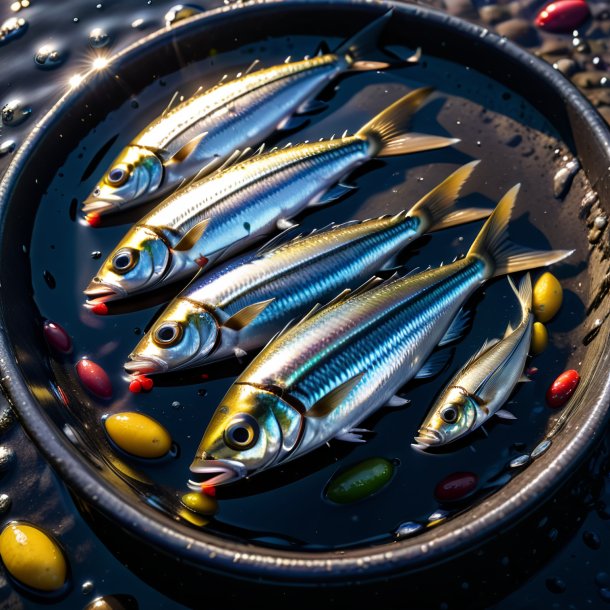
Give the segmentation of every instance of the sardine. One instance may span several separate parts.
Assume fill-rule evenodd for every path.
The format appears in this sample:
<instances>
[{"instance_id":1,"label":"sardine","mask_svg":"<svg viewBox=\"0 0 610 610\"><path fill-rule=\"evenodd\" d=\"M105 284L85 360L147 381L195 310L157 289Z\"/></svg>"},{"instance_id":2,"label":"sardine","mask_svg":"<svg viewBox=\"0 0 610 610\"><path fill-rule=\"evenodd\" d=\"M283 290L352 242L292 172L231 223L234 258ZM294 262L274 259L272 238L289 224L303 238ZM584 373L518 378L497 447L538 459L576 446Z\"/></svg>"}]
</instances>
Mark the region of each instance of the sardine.
<instances>
[{"instance_id":1,"label":"sardine","mask_svg":"<svg viewBox=\"0 0 610 610\"><path fill-rule=\"evenodd\" d=\"M198 278L173 300L134 349L124 368L130 372L144 374L160 373L197 366L233 356L242 357L249 351L261 347L290 321L301 317L317 303L326 303L343 290L356 289L384 266L393 265L393 257L415 239L427 232L487 217L491 210L471 209L455 210L454 203L463 185L479 162L475 161L458 169L411 208L393 215L329 227L306 236L295 236L296 229L290 229L267 244L258 252L220 266Z\"/></svg>"},{"instance_id":2,"label":"sardine","mask_svg":"<svg viewBox=\"0 0 610 610\"><path fill-rule=\"evenodd\" d=\"M532 287L529 272L521 281L518 291L509 277L510 285L517 296L521 306L521 320L514 330L510 323L502 340L487 341L481 347L452 379L438 398L421 427L415 440L414 449L424 449L444 445L461 438L479 427L494 415L507 419L515 419L514 415L502 408L519 381L530 381L523 373L530 346L533 321L532 306Z\"/></svg>"},{"instance_id":3,"label":"sardine","mask_svg":"<svg viewBox=\"0 0 610 610\"><path fill-rule=\"evenodd\" d=\"M173 281L191 279L199 269L227 258L280 228L286 229L291 219L307 207L329 203L354 188L339 182L353 170L373 158L405 154L447 146L457 142L454 138L408 133L406 128L410 118L431 92L431 88L422 88L407 94L371 120L352 136L301 144L250 158L182 189L168 198L135 224L103 264L85 292L94 304L148 291Z\"/></svg>"},{"instance_id":4,"label":"sardine","mask_svg":"<svg viewBox=\"0 0 610 610\"><path fill-rule=\"evenodd\" d=\"M231 386L210 421L191 465L191 472L213 476L202 485L216 485L257 473L301 456L334 439L360 442L365 431L357 426L381 406L403 402L396 394L397 390L415 376L431 375L438 366L435 356L426 364L434 348L455 339L460 333L462 318L458 315L464 302L489 279L495 276L557 262L571 253L566 251L534 251L517 246L508 240L507 228L518 190L518 185L506 194L484 225L465 258L444 266L395 280L324 308L269 343ZM199 489L202 482L190 481L188 486Z\"/></svg>"},{"instance_id":5,"label":"sardine","mask_svg":"<svg viewBox=\"0 0 610 610\"><path fill-rule=\"evenodd\" d=\"M303 61L289 62L249 73L200 92L163 114L145 128L118 156L82 206L91 225L98 225L101 215L126 209L169 194L186 181L197 175L201 177L215 170L236 150L255 146L283 124L287 124L295 112L305 114L320 110L325 105L313 98L331 81L347 71L377 70L387 68L390 63L366 60L376 49L380 35L391 16L390 10L343 44L333 53L324 53Z\"/></svg>"}]
</instances>

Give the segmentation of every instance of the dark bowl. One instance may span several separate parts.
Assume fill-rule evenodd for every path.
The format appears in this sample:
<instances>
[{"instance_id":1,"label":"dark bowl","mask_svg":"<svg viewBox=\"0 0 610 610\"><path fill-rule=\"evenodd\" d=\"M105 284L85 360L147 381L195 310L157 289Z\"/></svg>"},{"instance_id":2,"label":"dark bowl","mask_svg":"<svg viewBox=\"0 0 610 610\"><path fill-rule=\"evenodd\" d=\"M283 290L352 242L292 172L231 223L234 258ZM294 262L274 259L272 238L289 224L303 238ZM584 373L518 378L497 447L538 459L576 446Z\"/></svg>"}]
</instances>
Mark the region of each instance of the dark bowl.
<instances>
[{"instance_id":1,"label":"dark bowl","mask_svg":"<svg viewBox=\"0 0 610 610\"><path fill-rule=\"evenodd\" d=\"M49 380L52 376L40 330L40 316L33 298L31 268L27 253L37 207L60 163L82 138L125 99L126 92L139 92L156 77L175 72L179 66L207 56L212 48L219 51L281 33L345 36L393 6L394 13L387 37L422 47L425 54L463 63L514 90L544 114L578 158L605 211L610 207L610 133L598 114L569 82L550 66L486 30L424 7L388 2L302 0L298 1L246 3L203 14L149 35L111 60L112 71L87 74L83 85L68 92L38 124L15 157L0 186L1 315L0 324L0 359L3 388L24 427L72 492L80 509L109 547L137 573L170 596L185 603L213 605L260 602L301 607L315 602L338 606L358 604L366 593L386 607L437 607L446 600L473 608L490 602L524 579L549 556L544 550L534 553L551 521L574 528L586 501L591 473L599 466L594 457L608 419L609 375L608 324L599 324L589 336L581 371L582 381L569 406L550 422L545 438L551 445L495 493L446 522L415 537L391 543L332 552L293 552L223 538L185 525L142 501L141 496L104 460L97 457L95 443L84 450L67 431L73 423ZM583 333L608 314L608 283L604 265L605 250L600 247L591 250L587 272L591 289Z\"/></svg>"}]
</instances>

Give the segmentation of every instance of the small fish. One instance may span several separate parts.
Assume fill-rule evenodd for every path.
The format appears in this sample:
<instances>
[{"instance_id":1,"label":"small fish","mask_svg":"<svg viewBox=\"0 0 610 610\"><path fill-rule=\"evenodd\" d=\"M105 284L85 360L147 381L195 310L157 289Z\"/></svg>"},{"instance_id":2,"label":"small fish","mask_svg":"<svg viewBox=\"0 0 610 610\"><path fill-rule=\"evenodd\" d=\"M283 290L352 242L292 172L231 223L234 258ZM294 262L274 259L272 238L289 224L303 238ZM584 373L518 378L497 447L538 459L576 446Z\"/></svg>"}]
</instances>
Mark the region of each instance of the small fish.
<instances>
[{"instance_id":1,"label":"small fish","mask_svg":"<svg viewBox=\"0 0 610 610\"><path fill-rule=\"evenodd\" d=\"M460 311L466 300L490 278L560 261L571 253L566 251L534 251L517 246L508 240L507 228L519 186L506 194L484 225L465 258L441 267L398 279L327 306L270 342L235 381L216 410L204 434L190 468L193 473L213 477L203 482L189 481L190 488L227 483L265 470L301 456L334 439L362 442L366 430L356 427L381 406L405 404L405 400L395 395L398 389L417 375L421 377L433 375L444 362L436 355L430 356L435 347L453 341L461 335L464 323Z\"/></svg>"},{"instance_id":2,"label":"small fish","mask_svg":"<svg viewBox=\"0 0 610 610\"><path fill-rule=\"evenodd\" d=\"M356 289L383 267L393 264L392 258L412 241L427 232L487 217L491 210L471 209L455 210L454 203L463 185L479 162L475 161L458 169L411 208L395 215L331 226L306 236L295 236L296 228L287 230L257 252L222 265L191 283L164 311L134 349L124 367L128 372L144 374L158 373L193 367L233 356L242 356L251 350L260 348L293 319L299 319L317 303L326 303L343 290ZM377 277L366 286L377 282Z\"/></svg>"},{"instance_id":3,"label":"small fish","mask_svg":"<svg viewBox=\"0 0 610 610\"><path fill-rule=\"evenodd\" d=\"M254 62L246 74L197 93L174 108L165 112L142 131L118 156L82 206L90 225L96 225L102 215L123 210L167 195L193 177L209 174L224 163L235 150L257 145L279 127L291 128L291 117L296 112L307 114L323 109L324 104L313 99L330 81L349 71L386 69L390 64L386 62L366 61L366 57L375 51L379 37L391 17L389 11L341 45L334 53L325 53L302 61L290 62L251 72L258 62Z\"/></svg>"},{"instance_id":4,"label":"small fish","mask_svg":"<svg viewBox=\"0 0 610 610\"><path fill-rule=\"evenodd\" d=\"M523 373L530 346L533 322L532 305L532 288L531 279L528 272L521 282L518 290L509 277L509 282L521 305L521 320L514 330L510 323L502 340L486 341L464 366L451 380L431 409L426 419L419 430L414 449L424 449L445 445L462 437L478 428L494 415L507 419L516 419L511 413L501 409L519 381L530 381Z\"/></svg>"},{"instance_id":5,"label":"small fish","mask_svg":"<svg viewBox=\"0 0 610 610\"><path fill-rule=\"evenodd\" d=\"M247 248L263 237L292 225L289 220L308 207L330 203L355 188L338 182L356 168L373 158L405 154L448 146L457 142L454 138L410 133L406 131L410 117L431 93L431 88L422 88L411 92L391 105L361 128L355 135L294 146L255 156L183 188L168 198L135 224L103 264L85 291L92 305L148 291L177 280L189 280L199 269L213 264Z\"/></svg>"}]
</instances>

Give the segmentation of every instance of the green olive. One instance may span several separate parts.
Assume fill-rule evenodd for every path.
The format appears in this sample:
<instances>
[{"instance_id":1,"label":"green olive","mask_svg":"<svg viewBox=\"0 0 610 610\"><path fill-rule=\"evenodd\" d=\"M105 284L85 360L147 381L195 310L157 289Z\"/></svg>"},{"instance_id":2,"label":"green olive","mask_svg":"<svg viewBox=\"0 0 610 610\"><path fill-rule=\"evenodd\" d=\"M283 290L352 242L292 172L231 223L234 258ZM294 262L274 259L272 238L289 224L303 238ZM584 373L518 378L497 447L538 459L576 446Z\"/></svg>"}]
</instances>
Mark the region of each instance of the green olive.
<instances>
[{"instance_id":1,"label":"green olive","mask_svg":"<svg viewBox=\"0 0 610 610\"><path fill-rule=\"evenodd\" d=\"M394 474L394 467L393 463L383 458L370 458L359 463L333 477L327 485L325 495L330 501L340 504L345 504L364 499L379 491L388 484Z\"/></svg>"}]
</instances>

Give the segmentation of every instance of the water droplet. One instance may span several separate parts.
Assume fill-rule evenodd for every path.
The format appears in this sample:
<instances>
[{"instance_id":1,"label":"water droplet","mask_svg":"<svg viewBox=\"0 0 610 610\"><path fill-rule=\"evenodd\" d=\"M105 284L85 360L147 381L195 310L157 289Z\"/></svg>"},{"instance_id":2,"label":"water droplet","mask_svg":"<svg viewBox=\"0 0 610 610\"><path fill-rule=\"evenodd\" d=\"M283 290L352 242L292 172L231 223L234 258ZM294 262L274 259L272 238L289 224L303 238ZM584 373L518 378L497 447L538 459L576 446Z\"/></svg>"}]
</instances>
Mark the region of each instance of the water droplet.
<instances>
[{"instance_id":1,"label":"water droplet","mask_svg":"<svg viewBox=\"0 0 610 610\"><path fill-rule=\"evenodd\" d=\"M1 111L1 117L3 125L8 125L15 126L21 124L31 113L31 108L24 105L20 100L16 99L8 102L4 105Z\"/></svg>"},{"instance_id":2,"label":"water droplet","mask_svg":"<svg viewBox=\"0 0 610 610\"><path fill-rule=\"evenodd\" d=\"M52 69L58 67L64 60L64 56L59 50L48 44L42 46L35 55L34 60L39 67L46 69Z\"/></svg>"},{"instance_id":3,"label":"water droplet","mask_svg":"<svg viewBox=\"0 0 610 610\"><path fill-rule=\"evenodd\" d=\"M529 462L530 458L530 456L526 454L523 455L519 456L511 461L509 464L510 469L511 468L519 468L525 465Z\"/></svg>"},{"instance_id":4,"label":"water droplet","mask_svg":"<svg viewBox=\"0 0 610 610\"><path fill-rule=\"evenodd\" d=\"M551 577L546 580L546 585L548 590L553 593L558 593L556 594L562 593L566 590L566 586L565 582L561 579L557 577Z\"/></svg>"},{"instance_id":5,"label":"water droplet","mask_svg":"<svg viewBox=\"0 0 610 610\"><path fill-rule=\"evenodd\" d=\"M81 584L81 591L83 595L87 595L91 594L94 589L94 585L93 581L89 580L86 581Z\"/></svg>"},{"instance_id":6,"label":"water droplet","mask_svg":"<svg viewBox=\"0 0 610 610\"><path fill-rule=\"evenodd\" d=\"M422 530L424 526L418 522L409 521L400 525L396 530L394 535L398 539L400 539L412 536Z\"/></svg>"},{"instance_id":7,"label":"water droplet","mask_svg":"<svg viewBox=\"0 0 610 610\"><path fill-rule=\"evenodd\" d=\"M600 538L598 534L592 531L585 531L583 534L583 542L590 548L594 550L598 550L601 546L601 542Z\"/></svg>"},{"instance_id":8,"label":"water droplet","mask_svg":"<svg viewBox=\"0 0 610 610\"><path fill-rule=\"evenodd\" d=\"M4 514L8 512L11 506L12 501L11 500L10 496L4 493L0 494L0 514Z\"/></svg>"},{"instance_id":9,"label":"water droplet","mask_svg":"<svg viewBox=\"0 0 610 610\"><path fill-rule=\"evenodd\" d=\"M173 401L171 404L172 408L177 409L179 409L181 407L181 403L178 401Z\"/></svg>"},{"instance_id":10,"label":"water droplet","mask_svg":"<svg viewBox=\"0 0 610 610\"><path fill-rule=\"evenodd\" d=\"M142 29L144 26L144 19L140 18L138 18L131 23L131 27L135 29Z\"/></svg>"},{"instance_id":11,"label":"water droplet","mask_svg":"<svg viewBox=\"0 0 610 610\"><path fill-rule=\"evenodd\" d=\"M170 8L164 17L166 26L168 27L182 20L202 12L202 8L196 5L185 4L187 5L178 4Z\"/></svg>"},{"instance_id":12,"label":"water droplet","mask_svg":"<svg viewBox=\"0 0 610 610\"><path fill-rule=\"evenodd\" d=\"M0 44L3 44L24 34L28 25L27 21L23 18L11 17L2 23L0 27Z\"/></svg>"},{"instance_id":13,"label":"water droplet","mask_svg":"<svg viewBox=\"0 0 610 610\"><path fill-rule=\"evenodd\" d=\"M98 250L91 252L91 258L96 260L101 258L102 254L102 252Z\"/></svg>"},{"instance_id":14,"label":"water droplet","mask_svg":"<svg viewBox=\"0 0 610 610\"><path fill-rule=\"evenodd\" d=\"M10 447L4 446L0 446L0 471L4 471L8 469L12 463L14 459L14 451Z\"/></svg>"},{"instance_id":15,"label":"water droplet","mask_svg":"<svg viewBox=\"0 0 610 610\"><path fill-rule=\"evenodd\" d=\"M538 444L534 449L531 454L531 458L534 459L546 452L551 445L551 441L547 439Z\"/></svg>"},{"instance_id":16,"label":"water droplet","mask_svg":"<svg viewBox=\"0 0 610 610\"><path fill-rule=\"evenodd\" d=\"M434 521L435 521L446 518L449 514L449 511L448 511L440 509L433 512L433 513L429 515L428 520L429 522Z\"/></svg>"},{"instance_id":17,"label":"water droplet","mask_svg":"<svg viewBox=\"0 0 610 610\"><path fill-rule=\"evenodd\" d=\"M574 177L580 168L579 160L574 159L566 163L566 165L558 170L553 179L553 189L555 198L562 199L567 193L572 183Z\"/></svg>"},{"instance_id":18,"label":"water droplet","mask_svg":"<svg viewBox=\"0 0 610 610\"><path fill-rule=\"evenodd\" d=\"M0 144L0 157L1 157L8 154L13 152L15 150L16 146L16 142L13 140L6 140L1 143Z\"/></svg>"},{"instance_id":19,"label":"water droplet","mask_svg":"<svg viewBox=\"0 0 610 610\"><path fill-rule=\"evenodd\" d=\"M92 48L101 48L107 46L110 42L110 37L108 33L101 28L97 27L89 32L89 43Z\"/></svg>"}]
</instances>

